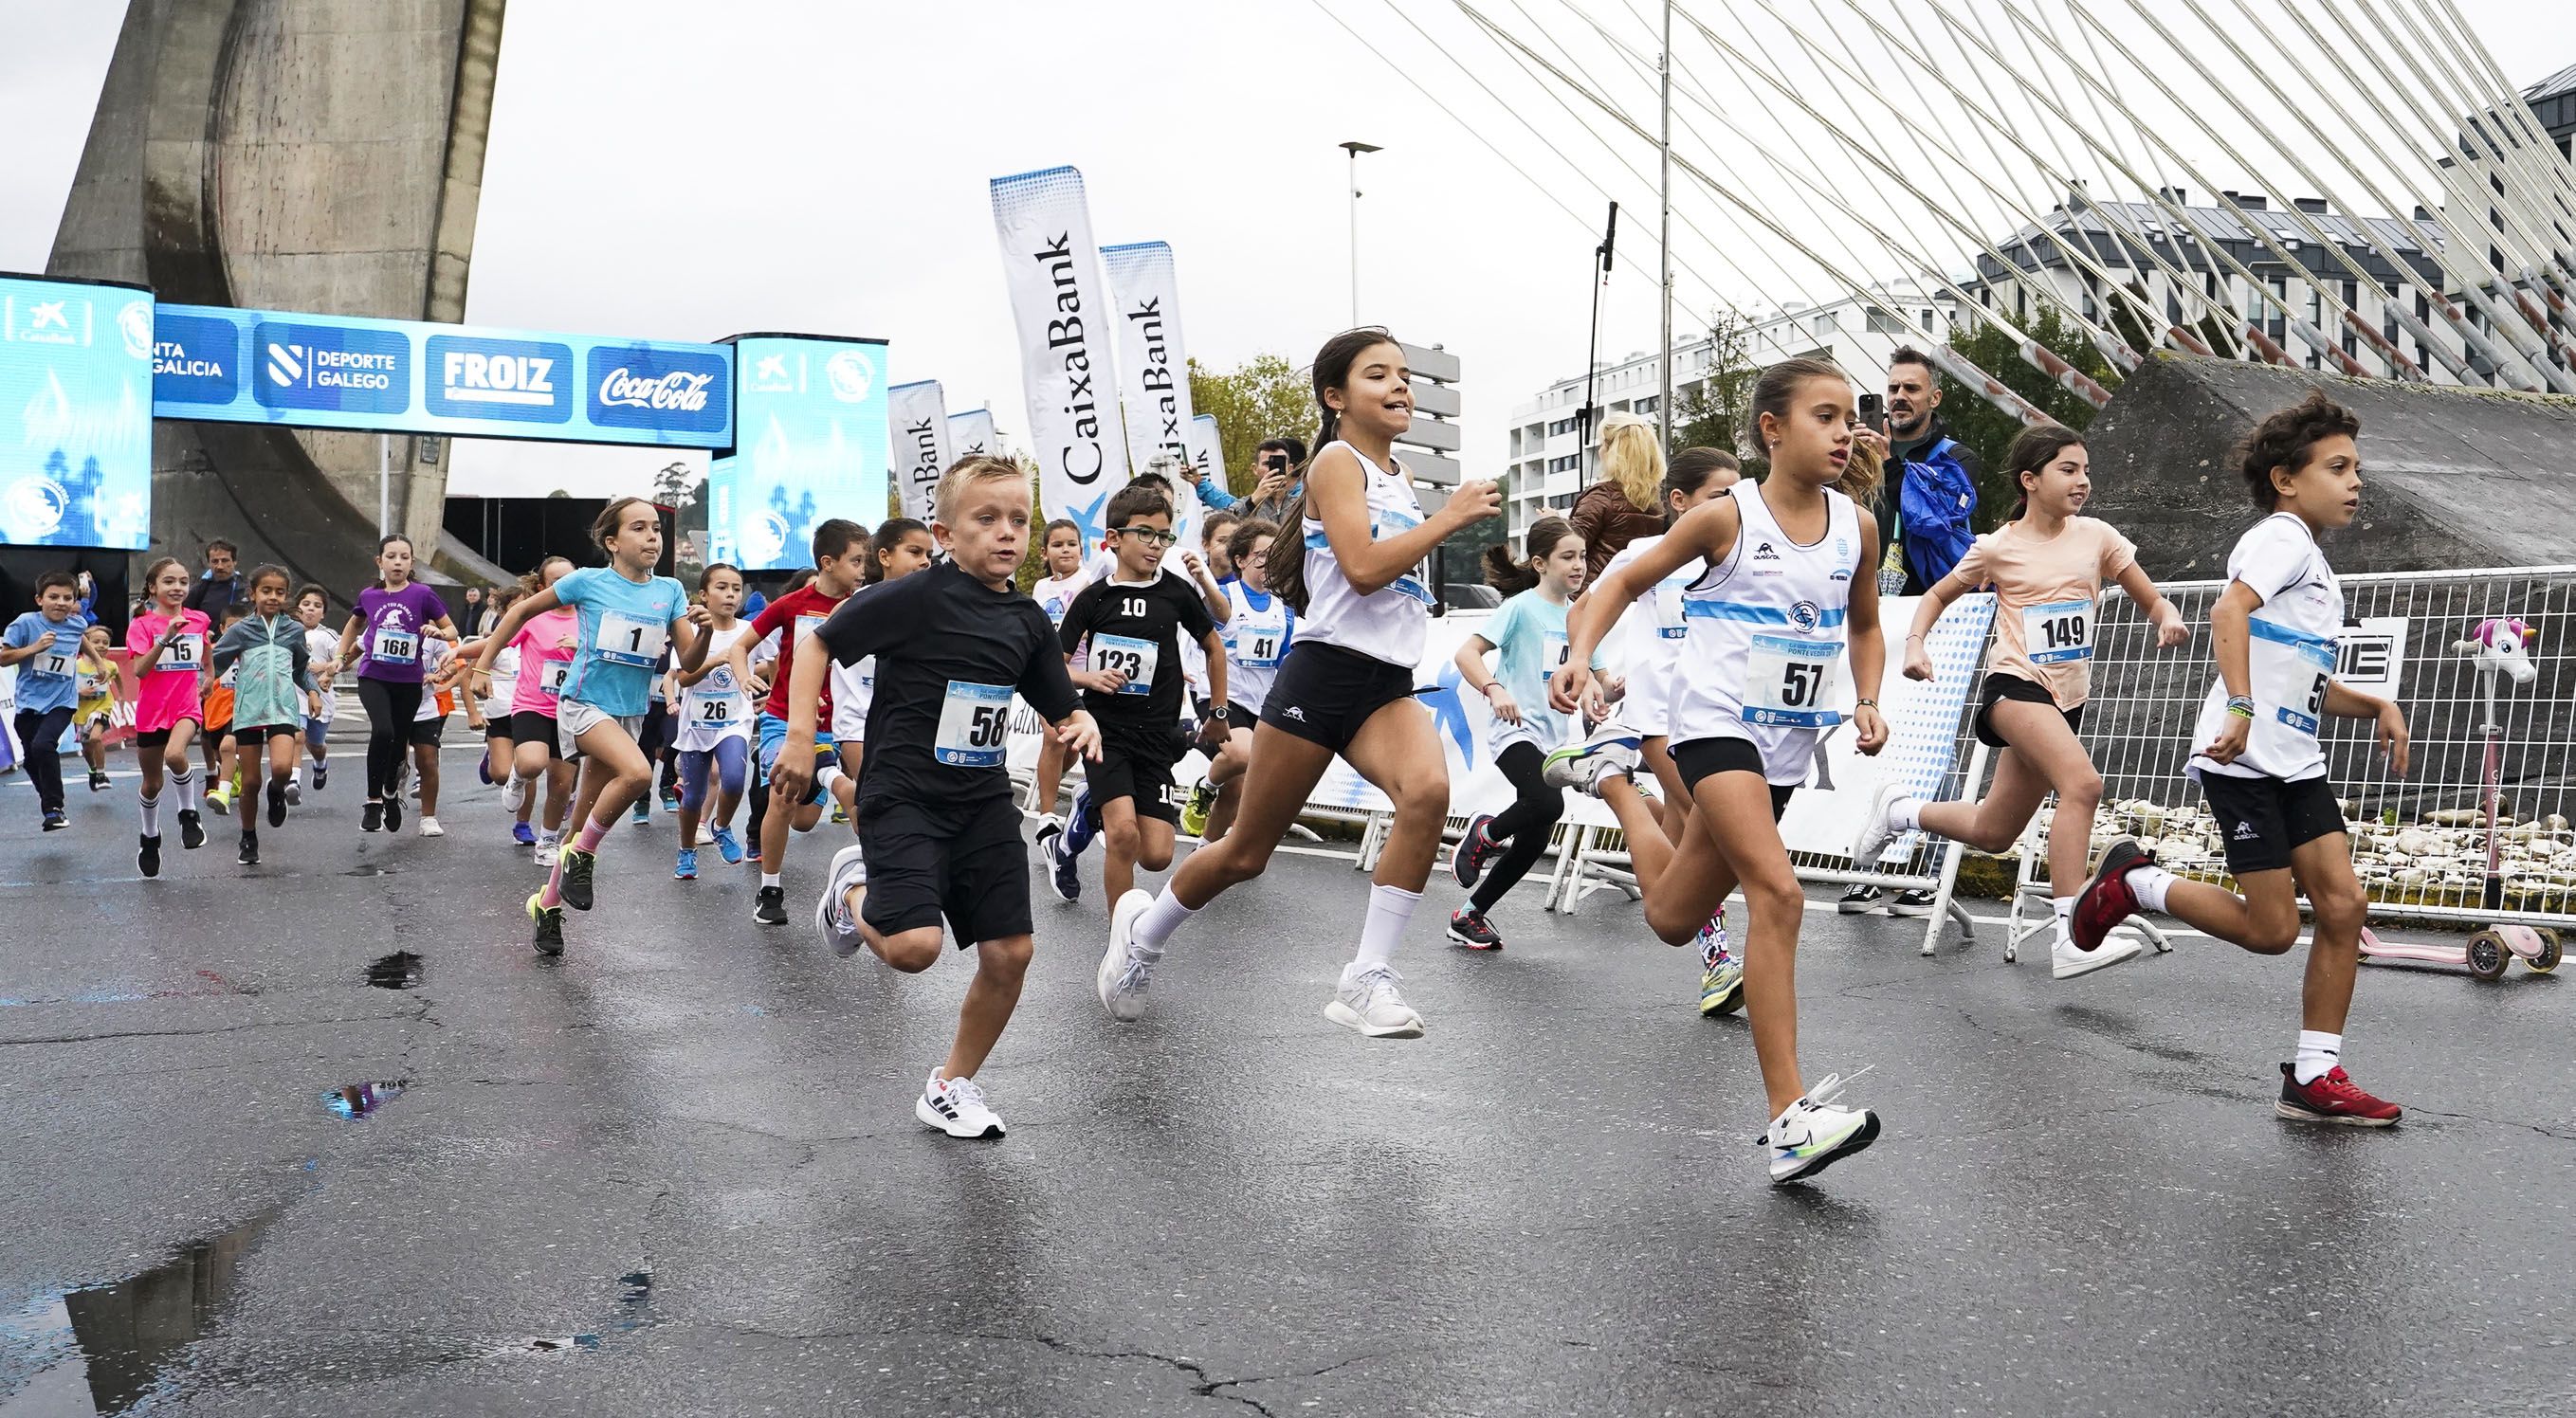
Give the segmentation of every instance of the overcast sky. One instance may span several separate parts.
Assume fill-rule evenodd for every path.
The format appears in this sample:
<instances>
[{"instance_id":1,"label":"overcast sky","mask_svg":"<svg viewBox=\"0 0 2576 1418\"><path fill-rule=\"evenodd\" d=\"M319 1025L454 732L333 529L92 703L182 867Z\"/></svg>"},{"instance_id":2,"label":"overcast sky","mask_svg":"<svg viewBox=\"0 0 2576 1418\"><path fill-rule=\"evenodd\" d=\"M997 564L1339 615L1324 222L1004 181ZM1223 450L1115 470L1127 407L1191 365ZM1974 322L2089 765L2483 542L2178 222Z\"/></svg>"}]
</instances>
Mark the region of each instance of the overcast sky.
<instances>
[{"instance_id":1,"label":"overcast sky","mask_svg":"<svg viewBox=\"0 0 2576 1418\"><path fill-rule=\"evenodd\" d=\"M1499 469L1510 408L1582 366L1590 292L1585 269L1608 193L1622 201L1621 268L1601 297L1606 357L1650 347L1654 338L1652 145L1622 136L1614 153L1576 122L1607 123L1435 0L1018 0L971 6L855 5L828 0L746 0L717 9L680 0L513 0L508 15L468 306L476 324L681 338L777 329L887 337L894 380L941 379L952 411L990 404L1009 433L1026 429L1010 316L988 203L988 178L1066 162L1083 169L1100 241L1166 240L1175 248L1190 354L1221 367L1270 351L1301 363L1350 316L1346 138L1384 146L1361 161L1360 315L1463 360L1469 470ZM1805 172L1856 195L1891 233L1957 270L1967 243L1910 211L1911 200L1684 26L1676 150L1745 189L1828 262L1871 278L1910 274L1907 263L1801 192ZM0 0L0 270L42 270L122 13L113 0ZM1937 87L1921 99L1841 0L1787 0L1765 21L1750 0L1693 0L1687 11L1792 76L1819 72L1781 24L1826 43L1972 159L1987 141ZM1715 305L1818 297L1831 278L1683 182L1678 326L1695 330ZM1648 83L1617 46L1652 56L1651 0L1478 0L1477 7L1653 123ZM455 491L558 485L596 494L638 489L667 454L480 444L460 450ZM2459 0L2515 85L2576 62L2576 6ZM2251 184L2132 71L2120 91L2218 185ZM2118 0L2087 0L2181 89L2181 103L2206 101ZM1888 120L1846 77L1801 88L1836 119ZM2377 86L2360 56L2315 68L2354 95ZM1963 186L1981 230L2003 223L2001 198ZM1942 33L1927 0L1872 11ZM2256 98L2286 147L2315 155L2286 114ZM2052 65L2071 112L2093 101ZM2008 48L2001 9L1975 6ZM2066 137L2069 165L2099 161ZM1788 174L1728 122L1743 122ZM2240 118L2229 132L2264 153ZM2238 0L2203 0L2223 20ZM2283 0L2252 0L2277 22ZM1968 65L1936 66L1973 85Z\"/></svg>"}]
</instances>

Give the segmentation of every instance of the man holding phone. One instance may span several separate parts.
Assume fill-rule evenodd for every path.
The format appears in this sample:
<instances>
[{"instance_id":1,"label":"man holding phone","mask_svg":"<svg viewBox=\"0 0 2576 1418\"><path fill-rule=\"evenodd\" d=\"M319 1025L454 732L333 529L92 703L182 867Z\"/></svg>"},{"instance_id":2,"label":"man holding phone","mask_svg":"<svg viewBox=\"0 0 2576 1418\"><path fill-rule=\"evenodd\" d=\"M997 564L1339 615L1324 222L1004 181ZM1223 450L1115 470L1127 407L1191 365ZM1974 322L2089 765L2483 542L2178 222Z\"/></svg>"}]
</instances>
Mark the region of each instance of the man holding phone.
<instances>
[{"instance_id":1,"label":"man holding phone","mask_svg":"<svg viewBox=\"0 0 2576 1418\"><path fill-rule=\"evenodd\" d=\"M1255 464L1258 481L1253 491L1234 509L1243 516L1276 522L1300 489L1299 471L1307 460L1307 451L1302 441L1291 436L1265 440L1256 450Z\"/></svg>"}]
</instances>

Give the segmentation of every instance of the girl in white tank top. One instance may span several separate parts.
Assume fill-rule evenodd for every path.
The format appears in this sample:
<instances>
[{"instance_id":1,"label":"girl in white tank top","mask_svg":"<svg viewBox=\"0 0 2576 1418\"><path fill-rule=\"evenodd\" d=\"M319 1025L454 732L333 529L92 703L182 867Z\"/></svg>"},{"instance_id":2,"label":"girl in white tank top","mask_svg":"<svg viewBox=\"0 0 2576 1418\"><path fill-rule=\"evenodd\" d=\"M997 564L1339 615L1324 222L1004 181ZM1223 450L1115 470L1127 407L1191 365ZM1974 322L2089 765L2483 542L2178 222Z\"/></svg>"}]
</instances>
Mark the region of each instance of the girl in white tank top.
<instances>
[{"instance_id":1,"label":"girl in white tank top","mask_svg":"<svg viewBox=\"0 0 2576 1418\"><path fill-rule=\"evenodd\" d=\"M1744 993L1772 1120L1761 1139L1774 1185L1797 1180L1871 1144L1880 1129L1874 1113L1832 1105L1840 1078L1806 1087L1798 1064L1794 957L1805 901L1775 823L1791 789L1803 779L1821 732L1842 721L1834 686L1847 663L1856 696L1851 725L1862 753L1876 754L1888 736L1874 699L1884 664L1876 583L1864 570L1877 564L1880 539L1875 521L1835 488L1859 442L1884 442L1857 423L1851 384L1833 365L1790 359L1765 370L1754 392L1757 427L1772 469L1762 485L1744 483L1684 514L1654 549L1597 584L1571 621L1568 662L1552 682L1551 701L1568 710L1597 697L1588 656L1631 601L1698 557L1710 568L1685 592L1686 637L1671 725L1672 752L1696 806L1679 846L1670 845L1628 775L1637 761L1634 741L1600 736L1550 769L1602 796L1620 818L1651 928L1668 944L1689 941L1739 881L1749 905Z\"/></svg>"},{"instance_id":2,"label":"girl in white tank top","mask_svg":"<svg viewBox=\"0 0 2576 1418\"><path fill-rule=\"evenodd\" d=\"M1428 711L1411 697L1431 596L1417 569L1447 535L1497 513L1500 493L1490 481L1465 482L1427 519L1389 445L1411 425L1412 404L1405 350L1380 328L1337 335L1318 353L1313 368L1323 426L1299 496L1302 562L1271 553L1272 584L1297 613L1295 638L1268 692L1234 831L1184 860L1158 898L1131 891L1113 907L1111 939L1095 979L1104 1007L1121 1020L1143 1015L1151 970L1179 925L1228 887L1258 875L1337 753L1393 802L1394 813L1355 954L1324 1012L1328 1019L1369 1037L1417 1037L1425 1025L1399 993L1390 957L1428 878L1448 811L1446 760Z\"/></svg>"}]
</instances>

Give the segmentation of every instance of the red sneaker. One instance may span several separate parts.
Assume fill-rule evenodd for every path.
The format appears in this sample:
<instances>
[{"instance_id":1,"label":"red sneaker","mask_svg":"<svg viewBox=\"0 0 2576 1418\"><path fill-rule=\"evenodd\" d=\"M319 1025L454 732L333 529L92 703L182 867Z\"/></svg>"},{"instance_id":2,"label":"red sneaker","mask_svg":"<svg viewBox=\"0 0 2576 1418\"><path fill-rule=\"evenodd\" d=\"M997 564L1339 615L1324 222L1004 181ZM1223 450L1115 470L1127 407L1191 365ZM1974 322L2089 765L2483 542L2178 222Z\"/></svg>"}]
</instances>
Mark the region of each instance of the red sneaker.
<instances>
[{"instance_id":1,"label":"red sneaker","mask_svg":"<svg viewBox=\"0 0 2576 1418\"><path fill-rule=\"evenodd\" d=\"M2283 1080L2275 1111L2280 1117L2298 1121L2367 1127L2383 1127L2395 1124L2402 1116L2402 1108L2372 1095L2355 1085L2339 1065L2306 1085L2297 1084L2291 1063L2280 1064Z\"/></svg>"},{"instance_id":2,"label":"red sneaker","mask_svg":"<svg viewBox=\"0 0 2576 1418\"><path fill-rule=\"evenodd\" d=\"M2090 952L2098 949L2111 930L2141 909L2125 878L2129 871L2152 863L2153 857L2132 838L2122 837L2107 846L2088 885L2077 898L2070 924L2071 941L2079 951Z\"/></svg>"}]
</instances>

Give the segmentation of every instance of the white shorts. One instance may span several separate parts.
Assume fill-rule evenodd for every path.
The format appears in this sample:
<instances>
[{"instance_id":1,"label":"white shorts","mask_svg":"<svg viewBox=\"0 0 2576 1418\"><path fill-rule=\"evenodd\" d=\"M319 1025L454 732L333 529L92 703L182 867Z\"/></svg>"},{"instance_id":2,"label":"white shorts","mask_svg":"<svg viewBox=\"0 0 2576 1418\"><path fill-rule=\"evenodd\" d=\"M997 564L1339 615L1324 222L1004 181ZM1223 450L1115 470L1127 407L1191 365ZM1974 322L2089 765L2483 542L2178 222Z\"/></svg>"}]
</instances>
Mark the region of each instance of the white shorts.
<instances>
[{"instance_id":1,"label":"white shorts","mask_svg":"<svg viewBox=\"0 0 2576 1418\"><path fill-rule=\"evenodd\" d=\"M591 729L612 721L622 725L631 739L640 735L644 715L615 716L589 703L566 699L559 702L556 723L559 756L566 761L577 760L583 756L578 746L579 737Z\"/></svg>"}]
</instances>

